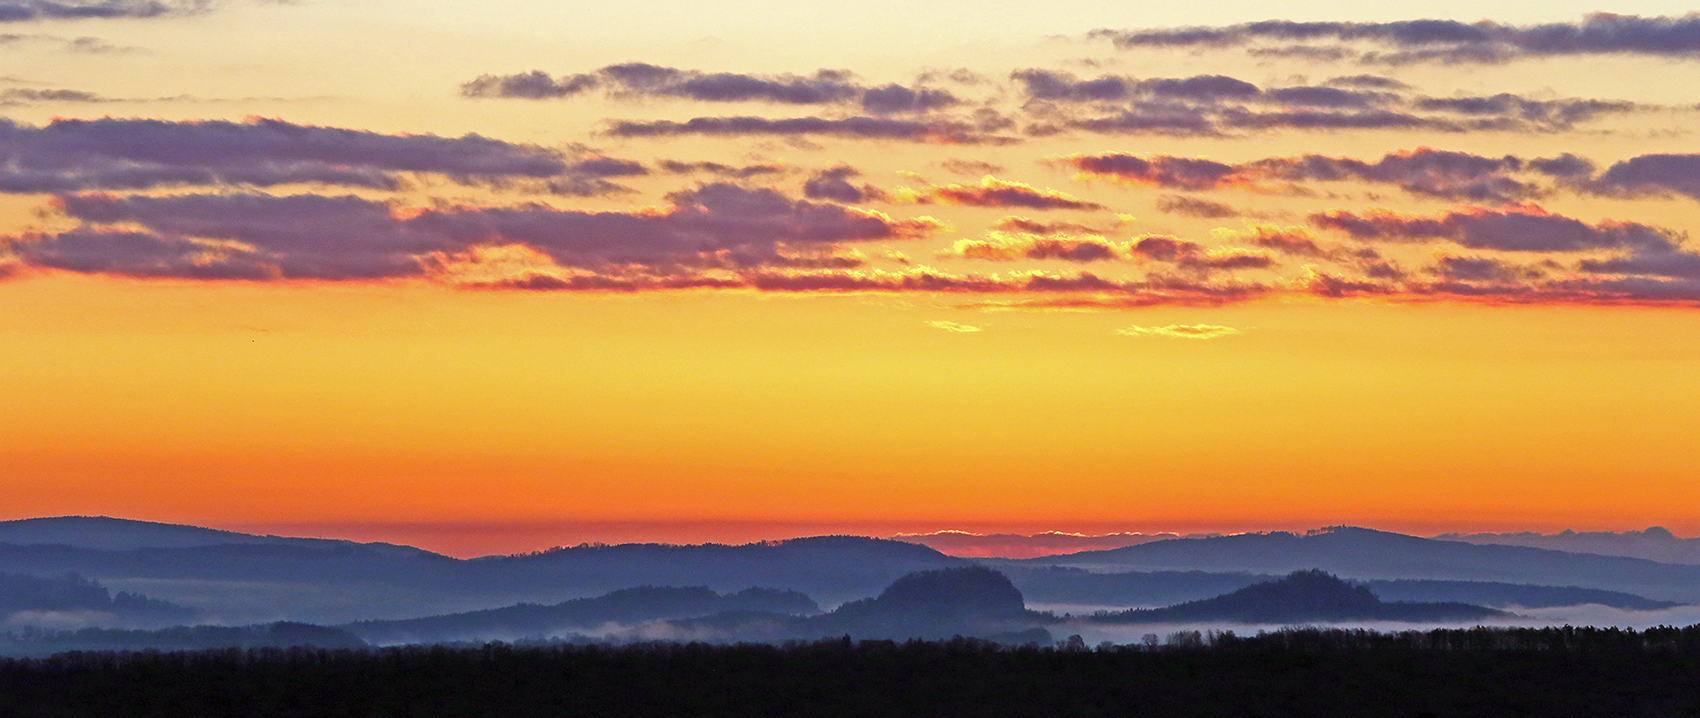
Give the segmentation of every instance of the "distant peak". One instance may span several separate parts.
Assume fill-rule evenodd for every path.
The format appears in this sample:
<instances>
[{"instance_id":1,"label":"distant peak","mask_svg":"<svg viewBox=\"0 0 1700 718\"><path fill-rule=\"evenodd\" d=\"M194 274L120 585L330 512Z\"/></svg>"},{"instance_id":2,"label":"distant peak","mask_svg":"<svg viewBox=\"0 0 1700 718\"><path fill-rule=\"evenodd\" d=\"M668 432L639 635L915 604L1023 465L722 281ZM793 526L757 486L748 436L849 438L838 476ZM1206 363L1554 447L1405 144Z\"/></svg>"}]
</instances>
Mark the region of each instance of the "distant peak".
<instances>
[{"instance_id":1,"label":"distant peak","mask_svg":"<svg viewBox=\"0 0 1700 718\"><path fill-rule=\"evenodd\" d=\"M1316 536L1334 534L1338 533L1342 534L1349 533L1373 533L1377 534L1388 533L1383 531L1363 527L1347 525L1334 525L1309 530L1304 533L1305 536Z\"/></svg>"}]
</instances>

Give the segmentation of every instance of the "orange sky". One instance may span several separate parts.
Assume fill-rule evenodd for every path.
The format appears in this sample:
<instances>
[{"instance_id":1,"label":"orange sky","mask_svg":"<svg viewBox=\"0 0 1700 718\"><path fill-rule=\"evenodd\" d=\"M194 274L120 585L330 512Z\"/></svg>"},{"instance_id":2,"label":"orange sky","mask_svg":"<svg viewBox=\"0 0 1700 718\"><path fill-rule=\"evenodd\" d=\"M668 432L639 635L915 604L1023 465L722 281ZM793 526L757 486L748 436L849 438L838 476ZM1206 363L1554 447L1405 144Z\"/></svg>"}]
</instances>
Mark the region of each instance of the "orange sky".
<instances>
[{"instance_id":1,"label":"orange sky","mask_svg":"<svg viewBox=\"0 0 1700 718\"><path fill-rule=\"evenodd\" d=\"M7 290L34 311L0 318L6 382L0 444L14 478L7 505L16 516L95 513L228 526L325 523L374 540L389 535L366 524L519 522L514 531L544 545L606 539L579 525L548 541L532 526L615 521L739 521L924 530L963 528L1210 530L1363 523L1392 528L1615 528L1657 524L1694 532L1691 429L1700 421L1700 389L1687 376L1700 350L1694 315L1684 310L1301 304L1262 304L1224 309L1042 314L889 306L867 297L767 298L745 296L573 297L415 289L345 291L249 285L221 287L214 304L203 287L93 279L24 282ZM1205 341L1116 335L1123 325L1206 321L1243 327L1239 335ZM637 535L731 540L749 530L693 527ZM946 332L925 324L936 318L981 324L981 333ZM401 526L390 530L420 543L433 531Z\"/></svg>"},{"instance_id":2,"label":"orange sky","mask_svg":"<svg viewBox=\"0 0 1700 718\"><path fill-rule=\"evenodd\" d=\"M1264 531L1347 523L1404 531L1700 528L1693 438L1700 429L1700 251L1693 243L1700 160L1692 151L1700 50L1547 51L1520 39L1527 23L1614 23L1576 8L1505 7L1481 45L1356 42L1248 37L1235 24L1266 19L1262 5L1206 4L1195 16L1145 17L1073 3L1042 19L1002 5L926 44L917 18L880 5L830 39L810 42L749 5L746 18L658 23L647 36L612 9L577 19L605 30L567 48L553 35L574 21L539 9L531 24L445 5L340 7L305 1L131 18L23 21L0 94L0 338L0 518L94 513L258 531L406 542L462 556L589 541L741 541L835 531ZM1242 33L1210 47L1118 47L1094 28L1149 30L1180 25ZM1292 7L1297 19L1375 22L1429 16L1477 22L1473 7L1424 4L1344 18L1323 7ZM1651 5L1625 9L1678 36L1699 22ZM1410 51L1501 53L1496 61L1386 58ZM659 80L623 80L619 63L650 63Z\"/></svg>"}]
</instances>

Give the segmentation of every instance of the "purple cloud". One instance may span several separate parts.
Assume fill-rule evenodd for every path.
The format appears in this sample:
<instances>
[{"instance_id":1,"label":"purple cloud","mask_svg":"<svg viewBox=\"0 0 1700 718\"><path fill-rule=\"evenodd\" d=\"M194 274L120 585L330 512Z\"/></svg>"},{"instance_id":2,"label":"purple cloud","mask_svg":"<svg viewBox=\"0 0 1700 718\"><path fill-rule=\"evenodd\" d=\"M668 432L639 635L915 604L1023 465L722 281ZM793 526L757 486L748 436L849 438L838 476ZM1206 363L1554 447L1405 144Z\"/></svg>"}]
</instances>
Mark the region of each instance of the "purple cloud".
<instances>
[{"instance_id":1,"label":"purple cloud","mask_svg":"<svg viewBox=\"0 0 1700 718\"><path fill-rule=\"evenodd\" d=\"M44 0L13 0L0 3L0 22L21 22L51 19L132 18L154 18L192 13L206 9L207 2L160 2L153 0L109 0L91 3L63 3Z\"/></svg>"},{"instance_id":2,"label":"purple cloud","mask_svg":"<svg viewBox=\"0 0 1700 718\"><path fill-rule=\"evenodd\" d=\"M1359 42L1375 43L1394 50L1386 53L1370 52L1359 56L1363 61L1396 64L1423 62L1458 62L1495 63L1526 57L1569 55L1636 54L1678 58L1700 58L1700 17L1646 17L1600 13L1588 16L1583 22L1518 26L1487 22L1469 24L1448 20L1420 20L1389 22L1301 22L1277 20L1218 27L1195 27L1138 31L1095 30L1092 36L1106 38L1122 48L1244 47L1260 43L1318 43L1296 47L1355 54L1345 44Z\"/></svg>"},{"instance_id":3,"label":"purple cloud","mask_svg":"<svg viewBox=\"0 0 1700 718\"><path fill-rule=\"evenodd\" d=\"M471 98L563 99L600 89L618 97L672 97L701 102L725 103L755 101L794 105L823 105L856 102L867 112L876 115L925 112L960 104L961 100L946 90L918 86L910 87L892 83L876 87L862 86L849 71L822 69L811 75L780 74L770 75L686 70L636 62L606 66L593 72L565 75L556 78L537 70L509 75L484 75L461 85L461 95Z\"/></svg>"},{"instance_id":4,"label":"purple cloud","mask_svg":"<svg viewBox=\"0 0 1700 718\"><path fill-rule=\"evenodd\" d=\"M556 150L469 135L454 139L429 135L389 135L375 132L293 124L277 120L256 119L241 123L218 120L194 122L111 118L95 120L58 120L39 128L0 119L0 193L53 193L111 189L145 189L162 186L271 186L296 183L315 183L381 189L398 189L400 172L431 173L464 182L496 182L520 179L550 181L569 194L595 194L616 189L605 178L643 173L640 164L604 157L589 157L573 163Z\"/></svg>"},{"instance_id":5,"label":"purple cloud","mask_svg":"<svg viewBox=\"0 0 1700 718\"><path fill-rule=\"evenodd\" d=\"M926 121L868 117L854 117L839 119L812 117L773 119L749 116L737 117L697 117L684 122L668 121L617 121L608 129L609 134L622 137L660 137L690 135L725 136L756 135L798 136L803 135L827 135L863 139L884 139L957 144L969 144L998 141L996 137L985 134L979 127L957 121Z\"/></svg>"},{"instance_id":6,"label":"purple cloud","mask_svg":"<svg viewBox=\"0 0 1700 718\"><path fill-rule=\"evenodd\" d=\"M1393 185L1414 194L1457 200L1509 202L1540 197L1550 190L1516 175L1527 172L1569 179L1574 173L1589 174L1593 165L1570 154L1548 159L1524 160L1514 156L1488 157L1467 153L1420 148L1409 151L1390 153L1374 161L1318 155L1270 158L1233 165L1203 159L1156 156L1142 157L1118 153L1065 157L1059 161L1087 175L1168 189L1205 190L1229 188L1279 190L1284 182L1290 189L1295 183L1350 180Z\"/></svg>"},{"instance_id":7,"label":"purple cloud","mask_svg":"<svg viewBox=\"0 0 1700 718\"><path fill-rule=\"evenodd\" d=\"M823 199L843 203L858 203L870 200L883 198L885 194L877 188L866 184L859 187L849 181L850 178L860 176L860 172L849 166L839 166L817 172L806 181L804 187L804 196L810 199Z\"/></svg>"},{"instance_id":8,"label":"purple cloud","mask_svg":"<svg viewBox=\"0 0 1700 718\"><path fill-rule=\"evenodd\" d=\"M1518 252L1570 252L1615 248L1663 251L1673 249L1679 239L1669 230L1639 223L1605 221L1593 226L1572 218L1551 214L1531 205L1495 210L1477 208L1434 217L1412 216L1386 212L1359 213L1336 211L1312 214L1309 219L1315 226L1344 232L1358 239L1390 241L1420 241L1447 239L1469 248Z\"/></svg>"},{"instance_id":9,"label":"purple cloud","mask_svg":"<svg viewBox=\"0 0 1700 718\"><path fill-rule=\"evenodd\" d=\"M878 213L787 198L776 191L715 183L671 195L672 206L665 212L590 212L555 209L541 205L413 210L352 196L186 195L160 197L83 194L58 198L63 213L83 226L64 233L15 237L0 241L27 264L76 271L132 275L207 278L354 280L423 275L433 266L479 247L523 245L565 267L603 268L638 264L660 272L669 267L843 265L847 263L817 256L844 242L909 239L936 232L940 225L928 219L895 220ZM139 230L117 229L113 225L136 226Z\"/></svg>"},{"instance_id":10,"label":"purple cloud","mask_svg":"<svg viewBox=\"0 0 1700 718\"><path fill-rule=\"evenodd\" d=\"M1673 192L1700 200L1700 154L1655 154L1638 156L1611 166L1595 182L1596 188L1636 193L1653 192Z\"/></svg>"}]
</instances>

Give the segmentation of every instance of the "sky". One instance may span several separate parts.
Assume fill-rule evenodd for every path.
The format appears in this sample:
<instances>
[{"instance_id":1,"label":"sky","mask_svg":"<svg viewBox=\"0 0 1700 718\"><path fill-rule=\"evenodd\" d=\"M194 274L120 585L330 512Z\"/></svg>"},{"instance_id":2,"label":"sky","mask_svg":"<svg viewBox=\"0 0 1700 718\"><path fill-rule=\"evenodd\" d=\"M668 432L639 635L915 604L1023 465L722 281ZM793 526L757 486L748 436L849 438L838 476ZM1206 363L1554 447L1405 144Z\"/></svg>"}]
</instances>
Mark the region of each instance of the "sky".
<instances>
[{"instance_id":1,"label":"sky","mask_svg":"<svg viewBox=\"0 0 1700 718\"><path fill-rule=\"evenodd\" d=\"M1249 3L779 2L582 4L368 0L0 0L0 518L102 514L254 531L406 542L457 555L521 551L588 541L743 541L823 533L1274 530L1348 524L1411 532L1666 528L1700 534L1700 486L1692 440L1700 430L1700 212L1700 18L1673 2L1624 2L1611 10L1568 2Z\"/></svg>"}]
</instances>

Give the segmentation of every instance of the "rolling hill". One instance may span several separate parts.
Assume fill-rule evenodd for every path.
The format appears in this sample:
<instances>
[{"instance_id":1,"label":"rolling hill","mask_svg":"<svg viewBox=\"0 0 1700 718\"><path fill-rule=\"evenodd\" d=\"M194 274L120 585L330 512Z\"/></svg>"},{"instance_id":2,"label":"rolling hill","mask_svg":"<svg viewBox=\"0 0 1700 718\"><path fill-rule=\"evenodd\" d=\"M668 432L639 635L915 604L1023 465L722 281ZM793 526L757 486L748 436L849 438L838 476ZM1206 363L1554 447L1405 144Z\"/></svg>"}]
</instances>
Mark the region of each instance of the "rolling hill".
<instances>
[{"instance_id":1,"label":"rolling hill","mask_svg":"<svg viewBox=\"0 0 1700 718\"><path fill-rule=\"evenodd\" d=\"M1280 532L1159 541L1122 548L1024 560L1021 565L1078 567L1098 572L1152 571L1193 571L1277 574L1316 568L1358 580L1432 579L1556 585L1624 592L1658 600L1700 603L1700 566L1666 564L1642 559L1574 553L1520 546L1484 545L1438 540L1360 528L1340 527L1299 534Z\"/></svg>"},{"instance_id":2,"label":"rolling hill","mask_svg":"<svg viewBox=\"0 0 1700 718\"><path fill-rule=\"evenodd\" d=\"M1187 602L1167 607L1098 614L1085 620L1096 623L1134 624L1226 622L1252 624L1283 624L1358 621L1397 621L1406 622L1471 621L1510 616L1504 612L1468 604L1448 602L1384 602L1366 587L1352 584L1320 570L1296 571L1276 581L1259 583L1213 598Z\"/></svg>"}]
</instances>

